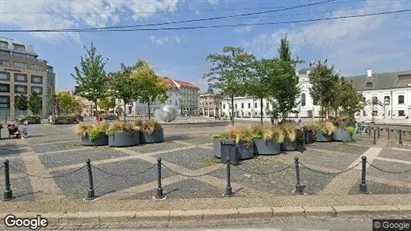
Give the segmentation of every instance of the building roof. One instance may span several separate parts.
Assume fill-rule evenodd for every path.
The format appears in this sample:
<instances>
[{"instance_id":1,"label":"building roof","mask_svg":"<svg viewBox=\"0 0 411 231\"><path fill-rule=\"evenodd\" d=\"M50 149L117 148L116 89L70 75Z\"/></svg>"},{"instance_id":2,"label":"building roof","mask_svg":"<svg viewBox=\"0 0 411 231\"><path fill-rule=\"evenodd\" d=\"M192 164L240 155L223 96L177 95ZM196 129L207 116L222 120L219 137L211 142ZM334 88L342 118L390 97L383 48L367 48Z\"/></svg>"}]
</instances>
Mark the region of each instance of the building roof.
<instances>
[{"instance_id":1,"label":"building roof","mask_svg":"<svg viewBox=\"0 0 411 231\"><path fill-rule=\"evenodd\" d=\"M181 87L186 88L194 89L199 90L199 88L190 83L185 81L175 80Z\"/></svg>"},{"instance_id":2,"label":"building roof","mask_svg":"<svg viewBox=\"0 0 411 231\"><path fill-rule=\"evenodd\" d=\"M377 90L384 89L399 88L408 87L406 82L399 79L398 77L402 75L406 75L411 73L411 71L400 71L398 72L373 73L371 77L368 77L366 74L364 75L345 77L345 80L350 81L355 89L360 91L369 90Z\"/></svg>"},{"instance_id":3,"label":"building roof","mask_svg":"<svg viewBox=\"0 0 411 231\"><path fill-rule=\"evenodd\" d=\"M18 53L29 54L37 57L38 55L34 50L33 46L31 45L26 44L12 39L1 37L0 36L0 41L2 42L6 42L8 46L5 48L0 47L0 49L5 50L16 52ZM23 51L19 51L14 49L13 44L15 44L19 45L24 46L24 53Z\"/></svg>"},{"instance_id":4,"label":"building roof","mask_svg":"<svg viewBox=\"0 0 411 231\"><path fill-rule=\"evenodd\" d=\"M174 82L169 78L168 77L164 77L158 76L158 79L165 84L168 88L169 89L176 89L178 88Z\"/></svg>"}]
</instances>

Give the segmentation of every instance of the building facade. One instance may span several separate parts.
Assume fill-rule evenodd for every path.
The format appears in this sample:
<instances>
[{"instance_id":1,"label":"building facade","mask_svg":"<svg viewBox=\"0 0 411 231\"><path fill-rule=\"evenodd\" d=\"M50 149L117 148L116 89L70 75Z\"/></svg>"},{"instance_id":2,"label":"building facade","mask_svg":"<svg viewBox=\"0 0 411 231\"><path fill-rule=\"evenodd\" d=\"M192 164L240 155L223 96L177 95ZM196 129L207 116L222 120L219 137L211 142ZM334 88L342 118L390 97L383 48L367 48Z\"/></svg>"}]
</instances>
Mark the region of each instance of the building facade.
<instances>
[{"instance_id":1,"label":"building facade","mask_svg":"<svg viewBox=\"0 0 411 231\"><path fill-rule=\"evenodd\" d=\"M199 104L198 105L199 110L199 114L205 117L213 117L221 115L222 97L218 94L213 93L213 90L210 88L207 92L201 93L199 93L198 100Z\"/></svg>"},{"instance_id":2,"label":"building facade","mask_svg":"<svg viewBox=\"0 0 411 231\"><path fill-rule=\"evenodd\" d=\"M47 117L47 106L48 80L47 61L38 59L38 55L34 50L32 46L10 39L4 38L0 38L0 117L15 118L24 113L24 112L14 107L16 98L21 94L29 95L33 92L36 92L42 99L42 108L41 117Z\"/></svg>"},{"instance_id":3,"label":"building facade","mask_svg":"<svg viewBox=\"0 0 411 231\"><path fill-rule=\"evenodd\" d=\"M198 104L198 98L199 88L190 83L185 81L173 80L173 81L179 90L180 94L180 110L181 108L180 114L183 115L187 114L188 115L199 115Z\"/></svg>"},{"instance_id":4,"label":"building facade","mask_svg":"<svg viewBox=\"0 0 411 231\"><path fill-rule=\"evenodd\" d=\"M47 108L47 114L50 115L51 113L52 107L51 109L50 101L52 97L52 95L55 91L55 75L53 66L47 65L47 77L46 90Z\"/></svg>"}]
</instances>

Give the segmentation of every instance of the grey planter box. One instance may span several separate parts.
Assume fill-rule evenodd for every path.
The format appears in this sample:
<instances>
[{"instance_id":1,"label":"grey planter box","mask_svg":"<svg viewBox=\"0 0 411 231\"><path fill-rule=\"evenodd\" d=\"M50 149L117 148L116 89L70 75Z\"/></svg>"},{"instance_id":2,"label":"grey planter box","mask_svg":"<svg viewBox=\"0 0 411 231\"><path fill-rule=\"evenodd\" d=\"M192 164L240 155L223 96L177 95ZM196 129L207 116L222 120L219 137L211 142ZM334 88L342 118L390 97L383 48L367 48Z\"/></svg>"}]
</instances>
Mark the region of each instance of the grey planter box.
<instances>
[{"instance_id":1,"label":"grey planter box","mask_svg":"<svg viewBox=\"0 0 411 231\"><path fill-rule=\"evenodd\" d=\"M317 142L330 142L332 139L332 135L324 134L320 131L322 130L317 130L315 138L316 143Z\"/></svg>"},{"instance_id":2,"label":"grey planter box","mask_svg":"<svg viewBox=\"0 0 411 231\"><path fill-rule=\"evenodd\" d=\"M238 151L239 157L240 160L249 159L254 157L254 145L252 144L249 146L246 145L244 141L240 141L236 146L238 147ZM214 155L219 158L221 158L221 142L226 139L214 139ZM228 140L226 141L230 141L232 140Z\"/></svg>"},{"instance_id":3,"label":"grey planter box","mask_svg":"<svg viewBox=\"0 0 411 231\"><path fill-rule=\"evenodd\" d=\"M101 146L108 145L108 135L107 135L104 133L100 133L100 134L97 140L93 141L90 140L88 133L85 136L81 137L81 141L82 145L87 146Z\"/></svg>"},{"instance_id":4,"label":"grey planter box","mask_svg":"<svg viewBox=\"0 0 411 231\"><path fill-rule=\"evenodd\" d=\"M214 155L219 158L221 158L221 142L226 139L214 139L213 142Z\"/></svg>"},{"instance_id":5,"label":"grey planter box","mask_svg":"<svg viewBox=\"0 0 411 231\"><path fill-rule=\"evenodd\" d=\"M297 140L297 139L292 142L290 141L286 138L282 144L281 142L281 150L284 151L296 151L298 149Z\"/></svg>"},{"instance_id":6,"label":"grey planter box","mask_svg":"<svg viewBox=\"0 0 411 231\"><path fill-rule=\"evenodd\" d=\"M349 134L350 133L342 128L337 128L333 133L333 140L338 141L352 141L352 136Z\"/></svg>"},{"instance_id":7,"label":"grey planter box","mask_svg":"<svg viewBox=\"0 0 411 231\"><path fill-rule=\"evenodd\" d=\"M254 149L256 154L264 155L268 155L279 154L281 151L281 144L276 141L276 139L267 140L261 139L254 139Z\"/></svg>"},{"instance_id":8,"label":"grey planter box","mask_svg":"<svg viewBox=\"0 0 411 231\"><path fill-rule=\"evenodd\" d=\"M132 131L134 132L118 132L114 133L114 135L108 137L109 145L109 146L114 147L126 147L135 146L139 144L140 144L140 132L136 131Z\"/></svg>"},{"instance_id":9,"label":"grey planter box","mask_svg":"<svg viewBox=\"0 0 411 231\"><path fill-rule=\"evenodd\" d=\"M140 131L140 139L142 144L157 143L164 142L164 131L163 129L159 129L154 131L150 134L146 132Z\"/></svg>"}]
</instances>

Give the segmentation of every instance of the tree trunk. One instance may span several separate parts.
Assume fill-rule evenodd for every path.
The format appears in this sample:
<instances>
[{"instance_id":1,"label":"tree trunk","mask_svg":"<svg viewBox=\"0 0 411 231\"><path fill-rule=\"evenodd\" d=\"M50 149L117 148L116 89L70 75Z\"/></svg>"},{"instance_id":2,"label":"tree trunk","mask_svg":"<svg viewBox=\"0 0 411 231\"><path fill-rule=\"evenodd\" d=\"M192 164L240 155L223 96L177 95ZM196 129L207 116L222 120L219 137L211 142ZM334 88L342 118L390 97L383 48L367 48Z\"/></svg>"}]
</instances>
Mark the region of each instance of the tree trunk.
<instances>
[{"instance_id":1,"label":"tree trunk","mask_svg":"<svg viewBox=\"0 0 411 231\"><path fill-rule=\"evenodd\" d=\"M99 112L97 106L97 101L94 101L95 110L96 112L96 116L100 115L99 114Z\"/></svg>"},{"instance_id":2,"label":"tree trunk","mask_svg":"<svg viewBox=\"0 0 411 231\"><path fill-rule=\"evenodd\" d=\"M260 122L262 126L263 124L263 98L260 98Z\"/></svg>"},{"instance_id":3,"label":"tree trunk","mask_svg":"<svg viewBox=\"0 0 411 231\"><path fill-rule=\"evenodd\" d=\"M147 104L148 106L148 117L150 121L151 118L151 113L150 106L150 102L149 100Z\"/></svg>"},{"instance_id":4,"label":"tree trunk","mask_svg":"<svg viewBox=\"0 0 411 231\"><path fill-rule=\"evenodd\" d=\"M127 120L126 121L127 116L126 109L126 103L124 100L124 107L123 105L124 111L124 124L126 124Z\"/></svg>"},{"instance_id":5,"label":"tree trunk","mask_svg":"<svg viewBox=\"0 0 411 231\"><path fill-rule=\"evenodd\" d=\"M232 106L231 110L231 114L232 118L231 116L231 122L233 126L234 124L234 95L231 95L231 102Z\"/></svg>"}]
</instances>

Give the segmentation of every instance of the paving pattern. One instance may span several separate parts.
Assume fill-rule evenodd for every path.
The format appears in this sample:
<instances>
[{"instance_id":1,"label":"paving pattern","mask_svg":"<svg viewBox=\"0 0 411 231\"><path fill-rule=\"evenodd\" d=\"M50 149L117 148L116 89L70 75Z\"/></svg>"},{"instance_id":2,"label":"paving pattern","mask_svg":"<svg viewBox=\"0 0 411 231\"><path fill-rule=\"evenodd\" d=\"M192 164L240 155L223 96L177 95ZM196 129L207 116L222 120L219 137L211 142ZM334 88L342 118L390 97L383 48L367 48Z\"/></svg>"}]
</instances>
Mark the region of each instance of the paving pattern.
<instances>
[{"instance_id":1,"label":"paving pattern","mask_svg":"<svg viewBox=\"0 0 411 231\"><path fill-rule=\"evenodd\" d=\"M212 140L209 136L222 128L203 128L200 133L187 128L173 129L166 133L166 141L158 144L142 145L128 148L88 147L81 146L79 138L75 136L71 125L52 126L48 125L30 125L29 130L29 138L20 140L7 139L7 135L3 129L0 144L0 161L10 160L12 190L16 200L36 200L65 198L82 199L86 197L88 188L88 175L85 166L87 160L91 159L93 167L93 177L96 194L101 198L112 198L121 200L142 199L150 199L154 196L157 185L157 158L162 158L162 185L167 198L210 198L221 197L225 191L227 174L226 165L213 156ZM370 192L375 194L410 193L411 187L411 145L398 143L398 138L392 134L389 141L386 132L381 132L376 145L373 144L373 135L364 134L355 136L355 142L314 143L306 146L304 153L292 152L271 156L259 156L243 162L238 166L231 166L231 178L233 190L238 197L262 197L270 195L295 195L296 176L294 162L294 157L299 156L301 184L306 186L304 192L309 195L322 194L358 194L361 175L360 157L364 154L369 156L367 171L367 183ZM0 190L4 191L4 172L0 169Z\"/></svg>"}]
</instances>

